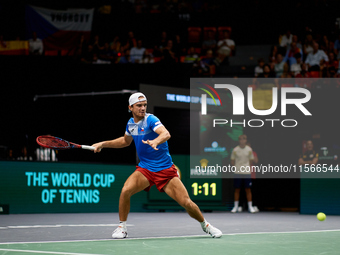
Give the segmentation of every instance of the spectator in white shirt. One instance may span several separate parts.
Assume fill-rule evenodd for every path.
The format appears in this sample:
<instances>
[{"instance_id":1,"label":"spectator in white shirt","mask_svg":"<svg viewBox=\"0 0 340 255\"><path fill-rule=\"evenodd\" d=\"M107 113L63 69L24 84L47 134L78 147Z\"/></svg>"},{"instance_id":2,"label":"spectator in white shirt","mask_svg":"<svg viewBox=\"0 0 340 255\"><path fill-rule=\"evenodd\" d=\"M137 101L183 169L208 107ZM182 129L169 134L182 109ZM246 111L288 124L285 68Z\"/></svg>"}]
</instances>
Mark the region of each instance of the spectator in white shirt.
<instances>
[{"instance_id":1,"label":"spectator in white shirt","mask_svg":"<svg viewBox=\"0 0 340 255\"><path fill-rule=\"evenodd\" d=\"M43 43L41 39L37 38L37 36L36 32L33 32L32 35L32 39L30 39L28 40L29 44L29 51L30 55L42 55L43 51Z\"/></svg>"},{"instance_id":2,"label":"spectator in white shirt","mask_svg":"<svg viewBox=\"0 0 340 255\"><path fill-rule=\"evenodd\" d=\"M320 71L320 66L324 63L322 62L327 62L329 61L328 57L324 51L323 50L319 50L319 46L318 43L314 42L313 45L313 52L309 53L306 59L305 63L308 65L309 71Z\"/></svg>"},{"instance_id":3,"label":"spectator in white shirt","mask_svg":"<svg viewBox=\"0 0 340 255\"><path fill-rule=\"evenodd\" d=\"M285 47L285 48L289 45L290 45L292 41L293 35L292 35L290 30L287 30L286 35L285 33L282 37L281 35L280 41L280 45L281 47Z\"/></svg>"},{"instance_id":4,"label":"spectator in white shirt","mask_svg":"<svg viewBox=\"0 0 340 255\"><path fill-rule=\"evenodd\" d=\"M301 73L302 69L301 67L302 63L301 59L302 59L301 53L296 53L294 56L295 60L296 58L296 63L292 64L290 67L290 71L292 76L294 77L298 74Z\"/></svg>"},{"instance_id":5,"label":"spectator in white shirt","mask_svg":"<svg viewBox=\"0 0 340 255\"><path fill-rule=\"evenodd\" d=\"M133 63L141 63L143 62L144 52L145 54L145 49L146 48L142 47L142 40L138 40L137 42L137 46L132 48L130 51L131 61Z\"/></svg>"},{"instance_id":6,"label":"spectator in white shirt","mask_svg":"<svg viewBox=\"0 0 340 255\"><path fill-rule=\"evenodd\" d=\"M230 39L230 33L229 31L225 31L224 34L224 39L219 41L218 41L217 45L218 49L218 53L224 55L224 56L228 56L232 53L231 52L235 50L235 44L234 40Z\"/></svg>"},{"instance_id":7,"label":"spectator in white shirt","mask_svg":"<svg viewBox=\"0 0 340 255\"><path fill-rule=\"evenodd\" d=\"M258 66L255 67L255 77L258 77L259 74L263 73L263 67L265 63L264 59L263 58L259 58L261 59L258 59Z\"/></svg>"}]
</instances>

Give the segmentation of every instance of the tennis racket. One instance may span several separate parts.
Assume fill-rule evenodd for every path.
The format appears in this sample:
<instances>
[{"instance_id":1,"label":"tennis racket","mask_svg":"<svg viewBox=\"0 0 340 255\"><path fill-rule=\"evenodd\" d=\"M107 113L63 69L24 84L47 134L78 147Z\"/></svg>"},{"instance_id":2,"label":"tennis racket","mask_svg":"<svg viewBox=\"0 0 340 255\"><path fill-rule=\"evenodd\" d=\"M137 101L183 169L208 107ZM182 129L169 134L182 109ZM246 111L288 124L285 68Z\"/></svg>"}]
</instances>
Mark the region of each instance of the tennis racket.
<instances>
[{"instance_id":1,"label":"tennis racket","mask_svg":"<svg viewBox=\"0 0 340 255\"><path fill-rule=\"evenodd\" d=\"M66 141L66 140L56 137L48 135L44 135L42 136L38 136L36 139L37 143L41 146L47 148L62 150L65 149L83 149L95 151L95 147L86 145L81 145Z\"/></svg>"}]
</instances>

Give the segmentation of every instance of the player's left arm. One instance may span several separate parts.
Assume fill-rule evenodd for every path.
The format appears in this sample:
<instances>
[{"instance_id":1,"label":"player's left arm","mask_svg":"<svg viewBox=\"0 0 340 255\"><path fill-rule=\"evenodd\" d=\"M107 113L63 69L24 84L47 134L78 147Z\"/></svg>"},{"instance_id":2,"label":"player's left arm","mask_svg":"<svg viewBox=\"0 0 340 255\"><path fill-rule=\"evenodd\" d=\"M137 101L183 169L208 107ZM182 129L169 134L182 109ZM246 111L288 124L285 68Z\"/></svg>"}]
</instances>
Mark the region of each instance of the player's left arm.
<instances>
[{"instance_id":1,"label":"player's left arm","mask_svg":"<svg viewBox=\"0 0 340 255\"><path fill-rule=\"evenodd\" d=\"M158 135L158 137L152 140L148 140L146 141L142 140L143 143L145 144L149 144L153 149L158 150L157 146L165 142L170 139L171 136L169 132L164 126L160 126L153 132L156 132Z\"/></svg>"}]
</instances>

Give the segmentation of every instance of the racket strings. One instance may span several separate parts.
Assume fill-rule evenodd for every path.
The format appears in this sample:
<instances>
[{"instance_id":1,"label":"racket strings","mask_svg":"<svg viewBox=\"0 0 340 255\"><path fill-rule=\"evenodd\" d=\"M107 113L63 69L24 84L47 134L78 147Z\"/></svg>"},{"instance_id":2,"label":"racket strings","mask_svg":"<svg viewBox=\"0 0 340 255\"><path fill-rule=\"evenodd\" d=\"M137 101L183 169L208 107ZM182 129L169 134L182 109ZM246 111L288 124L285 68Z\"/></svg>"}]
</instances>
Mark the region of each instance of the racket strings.
<instances>
[{"instance_id":1,"label":"racket strings","mask_svg":"<svg viewBox=\"0 0 340 255\"><path fill-rule=\"evenodd\" d=\"M65 148L70 146L68 142L54 138L44 137L40 138L39 137L39 142L44 145L53 148Z\"/></svg>"}]
</instances>

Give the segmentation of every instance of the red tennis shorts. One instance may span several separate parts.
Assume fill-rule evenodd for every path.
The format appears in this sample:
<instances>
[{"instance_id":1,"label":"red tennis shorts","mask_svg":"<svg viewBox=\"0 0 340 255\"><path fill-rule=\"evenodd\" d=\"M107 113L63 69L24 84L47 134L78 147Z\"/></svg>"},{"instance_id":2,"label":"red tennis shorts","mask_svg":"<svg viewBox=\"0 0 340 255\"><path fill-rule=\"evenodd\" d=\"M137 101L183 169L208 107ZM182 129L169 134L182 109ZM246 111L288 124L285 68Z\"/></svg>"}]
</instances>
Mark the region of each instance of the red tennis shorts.
<instances>
[{"instance_id":1,"label":"red tennis shorts","mask_svg":"<svg viewBox=\"0 0 340 255\"><path fill-rule=\"evenodd\" d=\"M150 186L143 190L148 191L149 191L151 187L151 186L156 185L157 189L161 192L164 192L163 188L171 179L175 177L179 177L176 167L173 164L170 168L161 170L162 171L156 172L152 172L144 168L137 166L136 171L138 171L142 173L148 180L150 184Z\"/></svg>"}]
</instances>

